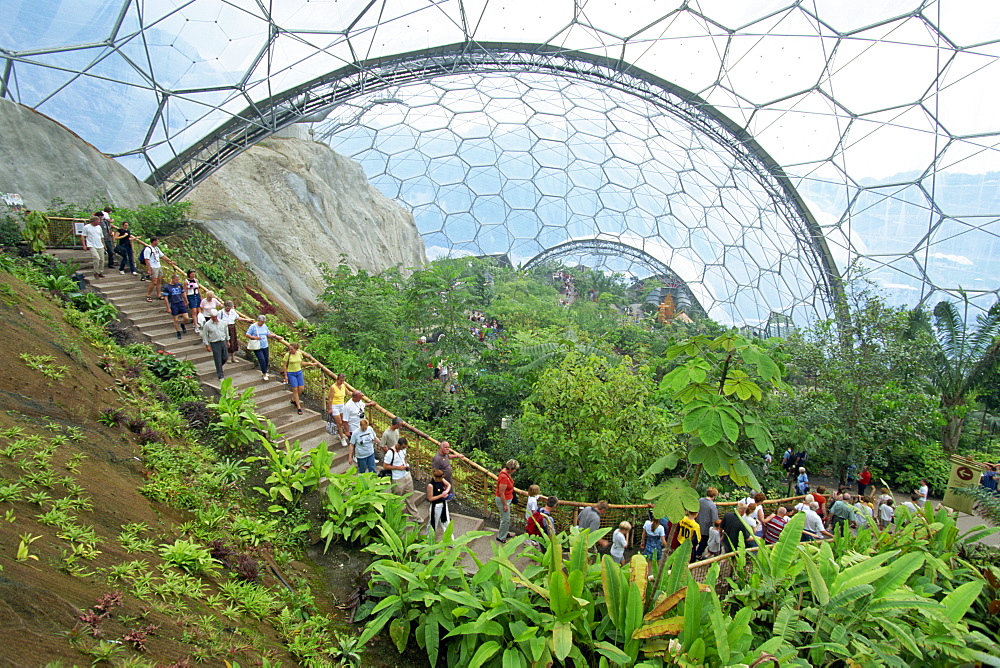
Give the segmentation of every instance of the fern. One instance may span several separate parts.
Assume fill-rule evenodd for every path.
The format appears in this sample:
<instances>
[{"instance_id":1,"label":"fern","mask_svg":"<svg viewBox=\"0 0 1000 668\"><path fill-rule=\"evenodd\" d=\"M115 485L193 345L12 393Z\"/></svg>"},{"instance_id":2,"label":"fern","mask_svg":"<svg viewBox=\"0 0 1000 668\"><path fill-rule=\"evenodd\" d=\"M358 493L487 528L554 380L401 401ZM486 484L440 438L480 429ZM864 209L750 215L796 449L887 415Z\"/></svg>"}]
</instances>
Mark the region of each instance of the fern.
<instances>
[{"instance_id":1,"label":"fern","mask_svg":"<svg viewBox=\"0 0 1000 668\"><path fill-rule=\"evenodd\" d=\"M1000 526L1000 495L981 486L969 486L971 487L953 488L952 491L957 494L968 497L973 499L975 508L979 515L992 524Z\"/></svg>"}]
</instances>

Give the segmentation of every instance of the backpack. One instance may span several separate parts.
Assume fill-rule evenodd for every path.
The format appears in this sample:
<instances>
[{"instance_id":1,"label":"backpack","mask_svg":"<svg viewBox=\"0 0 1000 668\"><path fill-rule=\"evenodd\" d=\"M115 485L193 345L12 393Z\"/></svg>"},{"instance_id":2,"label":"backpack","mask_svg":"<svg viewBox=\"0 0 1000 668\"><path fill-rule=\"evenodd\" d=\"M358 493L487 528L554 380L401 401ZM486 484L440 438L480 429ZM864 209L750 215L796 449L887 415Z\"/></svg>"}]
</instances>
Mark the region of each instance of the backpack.
<instances>
[{"instance_id":1,"label":"backpack","mask_svg":"<svg viewBox=\"0 0 1000 668\"><path fill-rule=\"evenodd\" d=\"M545 529L547 522L544 515L540 510L536 510L529 519L526 524L526 533L533 536L541 536L548 533Z\"/></svg>"}]
</instances>

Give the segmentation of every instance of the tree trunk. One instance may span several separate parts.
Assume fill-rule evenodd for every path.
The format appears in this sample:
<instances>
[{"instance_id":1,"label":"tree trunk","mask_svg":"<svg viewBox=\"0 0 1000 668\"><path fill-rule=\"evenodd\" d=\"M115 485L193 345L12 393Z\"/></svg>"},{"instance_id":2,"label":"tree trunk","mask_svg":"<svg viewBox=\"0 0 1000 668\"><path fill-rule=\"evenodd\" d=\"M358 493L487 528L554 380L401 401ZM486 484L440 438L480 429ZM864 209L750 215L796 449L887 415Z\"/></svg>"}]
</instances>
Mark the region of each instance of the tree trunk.
<instances>
[{"instance_id":1,"label":"tree trunk","mask_svg":"<svg viewBox=\"0 0 1000 668\"><path fill-rule=\"evenodd\" d=\"M953 414L947 417L948 421L942 429L942 444L943 450L947 453L953 453L957 450L965 418L966 417Z\"/></svg>"}]
</instances>

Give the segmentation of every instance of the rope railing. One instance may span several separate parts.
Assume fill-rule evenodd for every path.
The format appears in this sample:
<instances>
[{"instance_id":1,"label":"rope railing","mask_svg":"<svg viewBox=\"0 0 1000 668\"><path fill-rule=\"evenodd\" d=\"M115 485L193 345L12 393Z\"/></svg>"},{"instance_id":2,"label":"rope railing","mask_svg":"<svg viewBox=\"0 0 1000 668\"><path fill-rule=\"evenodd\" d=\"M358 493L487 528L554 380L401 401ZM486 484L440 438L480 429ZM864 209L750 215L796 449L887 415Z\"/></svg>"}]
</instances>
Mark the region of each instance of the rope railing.
<instances>
[{"instance_id":1,"label":"rope railing","mask_svg":"<svg viewBox=\"0 0 1000 668\"><path fill-rule=\"evenodd\" d=\"M461 503L486 517L499 518L495 503L497 475L479 464L463 456L451 460L455 496ZM403 420L402 429L408 431L407 460L416 479L430 480L433 458L440 446L439 440ZM304 367L305 392L321 400L327 412L327 388L338 375L304 349L299 349L305 359L313 363L313 367ZM653 504L611 504L601 519L601 527L616 527L623 519L639 526L646 518L646 512ZM575 525L580 510L596 503L560 499L554 516L557 529L564 530ZM379 434L391 425L391 421L398 416L375 401L365 415L372 426ZM525 521L523 502L512 508L512 523L521 527ZM764 507L802 500L802 496L765 500ZM287 348L289 342L280 336L274 334L271 338ZM515 495L525 498L529 495L526 490L515 487ZM737 501L716 503L722 509L737 505ZM348 396L358 389L346 382ZM362 391L363 402L374 401ZM240 313L241 318L253 319ZM458 454L458 450L452 446L452 451Z\"/></svg>"},{"instance_id":2,"label":"rope railing","mask_svg":"<svg viewBox=\"0 0 1000 668\"><path fill-rule=\"evenodd\" d=\"M462 455L451 460L455 495L461 503L486 517L499 518L495 503L497 474ZM415 478L430 480L432 460L441 445L439 440L403 420L402 428L408 432L407 459ZM302 348L303 358L313 364L304 368L305 393L318 398L324 405L324 413L330 409L326 405L328 388L338 375ZM611 504L601 518L601 527L616 527L623 519L638 527L645 521L648 509L654 506L650 503L635 504ZM554 516L557 529L564 530L576 524L580 510L596 503L560 499ZM390 426L392 420L398 416L375 401L366 415L376 432L380 433ZM522 527L525 521L523 501L512 509L512 523ZM765 500L764 507L801 500L802 496ZM160 258L182 277L186 274L174 261L164 254ZM287 349L289 342L284 338L273 333L269 339L278 342ZM716 504L721 509L737 505L736 501L723 501ZM252 323L256 319L237 310L238 317ZM528 491L515 487L516 497L527 498ZM132 239L144 246L151 245L133 234ZM349 395L358 389L345 383ZM362 392L365 403L373 400ZM452 447L453 452L460 454L456 448Z\"/></svg>"}]
</instances>

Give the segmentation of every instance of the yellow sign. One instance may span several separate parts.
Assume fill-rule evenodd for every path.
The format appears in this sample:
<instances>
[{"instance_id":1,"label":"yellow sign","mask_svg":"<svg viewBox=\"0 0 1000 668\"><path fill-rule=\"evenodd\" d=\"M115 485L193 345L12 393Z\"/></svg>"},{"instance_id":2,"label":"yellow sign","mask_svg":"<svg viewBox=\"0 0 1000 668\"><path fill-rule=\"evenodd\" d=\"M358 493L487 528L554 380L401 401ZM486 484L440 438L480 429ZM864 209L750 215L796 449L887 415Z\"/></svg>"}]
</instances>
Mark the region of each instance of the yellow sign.
<instances>
[{"instance_id":1,"label":"yellow sign","mask_svg":"<svg viewBox=\"0 0 1000 668\"><path fill-rule=\"evenodd\" d=\"M967 496L956 494L950 490L954 488L970 487L980 485L981 472L985 469L985 465L969 458L956 455L952 455L950 459L952 468L943 501L943 505L954 510L969 514L974 514L973 499Z\"/></svg>"}]
</instances>

